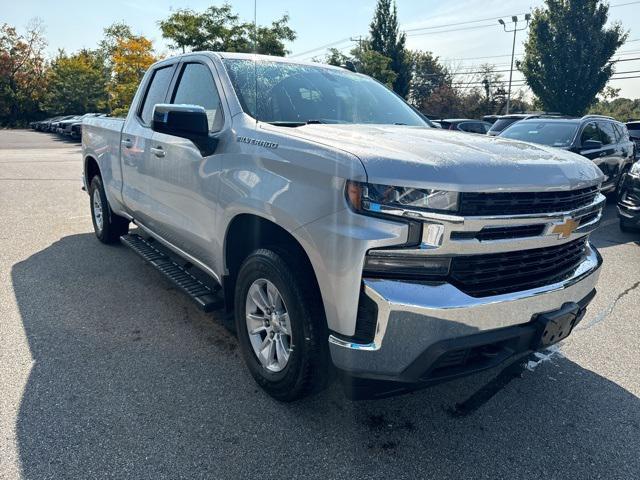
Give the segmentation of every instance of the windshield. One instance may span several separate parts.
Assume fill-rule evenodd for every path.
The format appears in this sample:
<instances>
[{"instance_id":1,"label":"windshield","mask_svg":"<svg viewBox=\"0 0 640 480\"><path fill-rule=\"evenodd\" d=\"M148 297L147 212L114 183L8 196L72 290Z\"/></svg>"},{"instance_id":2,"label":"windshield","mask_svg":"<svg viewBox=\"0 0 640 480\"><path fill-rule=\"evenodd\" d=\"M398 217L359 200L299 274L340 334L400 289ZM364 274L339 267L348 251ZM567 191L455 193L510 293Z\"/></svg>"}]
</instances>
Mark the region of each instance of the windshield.
<instances>
[{"instance_id":1,"label":"windshield","mask_svg":"<svg viewBox=\"0 0 640 480\"><path fill-rule=\"evenodd\" d=\"M426 122L409 106L393 93L379 83L367 76L355 74L346 70L333 69L317 66L268 61L255 61L247 59L225 59L224 63L245 113L261 121L290 126L297 126L309 123L337 123L396 124L419 126L427 126Z\"/></svg>"},{"instance_id":2,"label":"windshield","mask_svg":"<svg viewBox=\"0 0 640 480\"><path fill-rule=\"evenodd\" d=\"M540 122L519 122L514 124L502 132L499 136L508 138L546 145L556 147L566 147L570 146L578 128L578 124L574 123Z\"/></svg>"}]
</instances>

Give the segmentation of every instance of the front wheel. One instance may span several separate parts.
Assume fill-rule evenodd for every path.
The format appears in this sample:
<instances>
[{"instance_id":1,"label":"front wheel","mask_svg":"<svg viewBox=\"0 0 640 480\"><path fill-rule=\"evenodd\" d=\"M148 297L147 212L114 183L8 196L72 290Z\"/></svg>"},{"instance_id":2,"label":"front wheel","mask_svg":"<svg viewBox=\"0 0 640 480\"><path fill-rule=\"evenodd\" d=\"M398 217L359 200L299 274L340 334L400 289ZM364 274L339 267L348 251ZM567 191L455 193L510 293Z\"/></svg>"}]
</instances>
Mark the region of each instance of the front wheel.
<instances>
[{"instance_id":1,"label":"front wheel","mask_svg":"<svg viewBox=\"0 0 640 480\"><path fill-rule=\"evenodd\" d=\"M108 244L114 243L118 241L120 237L128 232L129 222L128 220L113 213L111 210L107 200L103 184L100 176L94 176L91 182L89 190L90 206L95 235L102 242Z\"/></svg>"},{"instance_id":2,"label":"front wheel","mask_svg":"<svg viewBox=\"0 0 640 480\"><path fill-rule=\"evenodd\" d=\"M241 266L236 283L235 298L236 328L243 357L254 379L268 394L281 401L293 401L323 388L326 384L328 372L328 355L326 322L319 298L319 293L306 266L289 259L291 255L284 256L271 249L259 249L252 253Z\"/></svg>"}]
</instances>

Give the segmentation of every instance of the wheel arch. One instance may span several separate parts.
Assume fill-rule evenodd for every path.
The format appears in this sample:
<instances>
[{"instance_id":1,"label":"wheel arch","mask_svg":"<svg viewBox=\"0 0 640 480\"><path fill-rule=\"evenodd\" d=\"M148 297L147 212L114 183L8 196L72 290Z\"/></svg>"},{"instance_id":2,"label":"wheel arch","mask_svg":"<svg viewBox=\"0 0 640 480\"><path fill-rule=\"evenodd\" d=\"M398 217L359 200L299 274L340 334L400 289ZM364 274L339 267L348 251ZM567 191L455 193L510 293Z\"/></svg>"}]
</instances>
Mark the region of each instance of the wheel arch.
<instances>
[{"instance_id":1,"label":"wheel arch","mask_svg":"<svg viewBox=\"0 0 640 480\"><path fill-rule=\"evenodd\" d=\"M225 234L223 246L225 275L223 281L227 310L233 312L235 285L237 275L242 263L250 253L260 248L272 248L285 249L298 257L308 271L319 299L322 303L322 297L315 272L309 257L299 240L292 234L271 220L252 213L241 213L233 217L229 223Z\"/></svg>"}]
</instances>

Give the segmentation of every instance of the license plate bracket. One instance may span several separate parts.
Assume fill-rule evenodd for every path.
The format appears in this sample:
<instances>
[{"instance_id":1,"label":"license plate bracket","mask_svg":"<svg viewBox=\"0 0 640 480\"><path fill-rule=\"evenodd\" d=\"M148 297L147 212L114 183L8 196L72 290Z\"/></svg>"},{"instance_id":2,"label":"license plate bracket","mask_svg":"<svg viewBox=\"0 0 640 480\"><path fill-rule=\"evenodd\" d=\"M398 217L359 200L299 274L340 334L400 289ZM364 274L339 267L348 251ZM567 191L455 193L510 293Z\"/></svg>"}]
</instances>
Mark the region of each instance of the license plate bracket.
<instances>
[{"instance_id":1,"label":"license plate bracket","mask_svg":"<svg viewBox=\"0 0 640 480\"><path fill-rule=\"evenodd\" d=\"M565 338L570 334L574 327L581 319L584 313L584 309L578 304L574 302L568 302L556 311L540 314L535 318L540 327L540 333L537 343L534 347L535 350L541 349L557 343Z\"/></svg>"}]
</instances>

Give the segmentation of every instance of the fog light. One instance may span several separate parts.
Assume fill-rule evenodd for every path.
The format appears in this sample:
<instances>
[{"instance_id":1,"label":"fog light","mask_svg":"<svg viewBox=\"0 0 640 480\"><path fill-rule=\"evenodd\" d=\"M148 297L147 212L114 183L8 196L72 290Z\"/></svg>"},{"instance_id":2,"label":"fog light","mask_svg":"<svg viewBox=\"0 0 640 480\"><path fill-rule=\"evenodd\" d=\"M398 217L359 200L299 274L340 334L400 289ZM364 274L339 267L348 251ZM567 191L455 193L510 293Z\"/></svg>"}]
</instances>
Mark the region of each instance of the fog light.
<instances>
[{"instance_id":1,"label":"fog light","mask_svg":"<svg viewBox=\"0 0 640 480\"><path fill-rule=\"evenodd\" d=\"M433 257L426 255L405 255L394 253L393 254L378 250L369 252L365 259L364 273L371 275L394 276L393 275L419 277L445 276L449 273L450 258L437 257Z\"/></svg>"}]
</instances>

